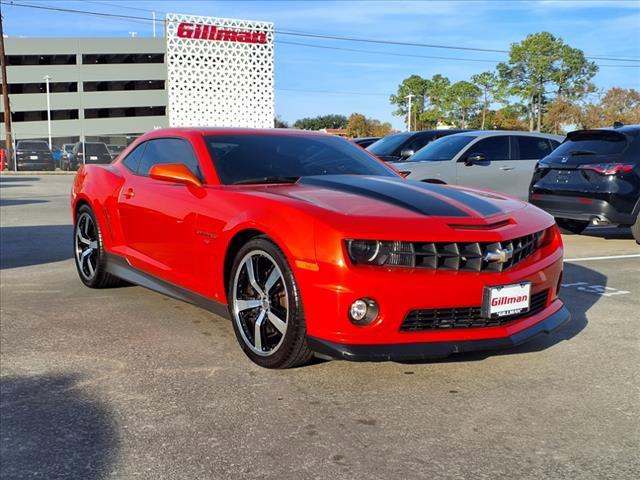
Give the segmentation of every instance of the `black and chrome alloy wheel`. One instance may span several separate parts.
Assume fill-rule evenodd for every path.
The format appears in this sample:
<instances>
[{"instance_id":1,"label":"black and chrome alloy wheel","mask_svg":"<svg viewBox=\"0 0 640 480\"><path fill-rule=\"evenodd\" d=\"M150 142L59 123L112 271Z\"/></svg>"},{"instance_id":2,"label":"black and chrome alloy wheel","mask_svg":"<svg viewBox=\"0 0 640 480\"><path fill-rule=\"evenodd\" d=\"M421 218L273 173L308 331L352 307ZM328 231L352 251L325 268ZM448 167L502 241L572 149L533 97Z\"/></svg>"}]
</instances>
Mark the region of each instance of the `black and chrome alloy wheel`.
<instances>
[{"instance_id":1,"label":"black and chrome alloy wheel","mask_svg":"<svg viewBox=\"0 0 640 480\"><path fill-rule=\"evenodd\" d=\"M246 355L255 363L266 368L291 368L308 362L314 356L307 344L306 326L302 301L295 277L282 250L266 236L259 236L250 240L239 249L235 256L228 285L228 305L237 339Z\"/></svg>"},{"instance_id":2,"label":"black and chrome alloy wheel","mask_svg":"<svg viewBox=\"0 0 640 480\"><path fill-rule=\"evenodd\" d=\"M240 266L236 271L233 283L233 316L243 340L248 348L257 355L268 356L276 352L282 344L286 334L288 324L289 304L289 299L283 275L275 260L266 251L254 250L246 254L240 262Z\"/></svg>"},{"instance_id":3,"label":"black and chrome alloy wheel","mask_svg":"<svg viewBox=\"0 0 640 480\"><path fill-rule=\"evenodd\" d=\"M74 240L76 261L79 272L85 281L91 281L95 276L97 271L99 250L98 247L98 232L94 221L89 212L84 212L79 215L76 223Z\"/></svg>"},{"instance_id":4,"label":"black and chrome alloy wheel","mask_svg":"<svg viewBox=\"0 0 640 480\"><path fill-rule=\"evenodd\" d=\"M99 226L93 211L88 205L81 205L76 214L76 222L74 228L73 242L75 263L81 280L85 285L91 288L105 288L112 287L124 284L123 281L107 272L106 263L106 255L103 248L102 237Z\"/></svg>"}]
</instances>

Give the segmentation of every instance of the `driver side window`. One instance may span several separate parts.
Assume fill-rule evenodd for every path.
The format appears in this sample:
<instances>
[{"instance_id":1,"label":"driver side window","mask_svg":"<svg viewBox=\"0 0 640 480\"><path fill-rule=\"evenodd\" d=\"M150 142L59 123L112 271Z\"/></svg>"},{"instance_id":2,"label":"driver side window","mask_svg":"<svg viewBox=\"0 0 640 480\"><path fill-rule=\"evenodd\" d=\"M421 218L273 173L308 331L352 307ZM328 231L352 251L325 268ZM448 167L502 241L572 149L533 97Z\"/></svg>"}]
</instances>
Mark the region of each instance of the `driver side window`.
<instances>
[{"instance_id":1,"label":"driver side window","mask_svg":"<svg viewBox=\"0 0 640 480\"><path fill-rule=\"evenodd\" d=\"M428 144L433 140L433 137L427 136L422 136L416 138L407 144L402 150L413 150L415 153Z\"/></svg>"},{"instance_id":2,"label":"driver side window","mask_svg":"<svg viewBox=\"0 0 640 480\"><path fill-rule=\"evenodd\" d=\"M487 161L508 160L510 159L509 150L509 138L506 136L495 136L493 137L485 138L472 145L467 151L464 156L472 154L482 154Z\"/></svg>"},{"instance_id":3,"label":"driver side window","mask_svg":"<svg viewBox=\"0 0 640 480\"><path fill-rule=\"evenodd\" d=\"M148 176L150 170L155 165L182 163L199 179L203 182L203 178L199 163L191 145L187 140L175 138L161 138L148 141L138 168L138 175Z\"/></svg>"}]
</instances>

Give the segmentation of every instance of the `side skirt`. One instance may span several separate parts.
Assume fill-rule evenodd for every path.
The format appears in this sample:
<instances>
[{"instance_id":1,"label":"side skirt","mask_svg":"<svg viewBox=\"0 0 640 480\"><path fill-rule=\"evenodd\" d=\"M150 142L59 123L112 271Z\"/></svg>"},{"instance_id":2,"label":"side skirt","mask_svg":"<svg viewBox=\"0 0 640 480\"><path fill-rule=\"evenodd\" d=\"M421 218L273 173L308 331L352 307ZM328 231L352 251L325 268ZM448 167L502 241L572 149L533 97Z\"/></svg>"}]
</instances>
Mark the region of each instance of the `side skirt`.
<instances>
[{"instance_id":1,"label":"side skirt","mask_svg":"<svg viewBox=\"0 0 640 480\"><path fill-rule=\"evenodd\" d=\"M153 276L134 267L129 264L126 259L118 255L111 254L107 254L106 259L106 271L111 274L126 281L149 289L173 298L195 305L227 319L231 319L229 313L225 305L194 292Z\"/></svg>"}]
</instances>

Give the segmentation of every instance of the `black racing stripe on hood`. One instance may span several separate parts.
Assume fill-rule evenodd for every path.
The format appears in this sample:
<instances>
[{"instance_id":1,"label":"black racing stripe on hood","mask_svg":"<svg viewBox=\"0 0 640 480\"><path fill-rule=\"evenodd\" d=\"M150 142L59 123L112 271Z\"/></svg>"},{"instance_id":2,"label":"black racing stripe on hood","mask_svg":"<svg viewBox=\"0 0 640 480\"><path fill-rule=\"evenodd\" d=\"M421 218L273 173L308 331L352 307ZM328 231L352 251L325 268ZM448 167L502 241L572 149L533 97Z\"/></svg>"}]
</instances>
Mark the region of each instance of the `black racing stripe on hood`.
<instances>
[{"instance_id":1,"label":"black racing stripe on hood","mask_svg":"<svg viewBox=\"0 0 640 480\"><path fill-rule=\"evenodd\" d=\"M297 183L301 185L320 187L357 195L385 202L423 215L436 216L469 217L468 213L456 206L426 192L424 194L413 188L407 188L406 181L398 177L397 181L394 177L382 177L351 175L325 175L317 176L302 177Z\"/></svg>"},{"instance_id":2,"label":"black racing stripe on hood","mask_svg":"<svg viewBox=\"0 0 640 480\"><path fill-rule=\"evenodd\" d=\"M484 199L478 195L442 185L435 184L416 181L411 181L412 184L421 188L439 195L445 196L460 203L484 216L488 216L500 213L504 213L505 212L492 202Z\"/></svg>"}]
</instances>

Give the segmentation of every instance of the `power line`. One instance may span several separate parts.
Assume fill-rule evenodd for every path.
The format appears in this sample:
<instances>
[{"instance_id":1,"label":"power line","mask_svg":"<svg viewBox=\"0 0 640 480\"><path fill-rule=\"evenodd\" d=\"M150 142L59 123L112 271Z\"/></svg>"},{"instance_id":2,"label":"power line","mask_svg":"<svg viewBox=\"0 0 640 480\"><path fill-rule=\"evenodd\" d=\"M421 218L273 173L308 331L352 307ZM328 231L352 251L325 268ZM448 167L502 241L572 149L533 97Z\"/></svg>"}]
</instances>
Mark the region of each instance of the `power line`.
<instances>
[{"instance_id":1,"label":"power line","mask_svg":"<svg viewBox=\"0 0 640 480\"><path fill-rule=\"evenodd\" d=\"M465 61L487 63L497 63L501 60L479 59L475 59L456 57L435 56L411 54L405 54L394 52L386 52L375 50L356 49L352 48L318 45L280 40L276 40L275 43L279 44L299 46L322 49L370 54L389 56L393 56L413 58L437 59L446 60ZM599 64L598 67L623 67L640 68L640 64L635 65L603 64Z\"/></svg>"},{"instance_id":2,"label":"power line","mask_svg":"<svg viewBox=\"0 0 640 480\"><path fill-rule=\"evenodd\" d=\"M321 34L279 30L277 33L284 35L290 35L315 38L346 41L366 43L371 43L389 45L434 48L470 51L488 52L495 53L509 53L508 50L482 48L472 47L467 47L444 45L407 42L403 42L387 40L367 39L363 38ZM634 62L640 62L640 58L604 57L606 56L585 56L588 58L613 61Z\"/></svg>"},{"instance_id":3,"label":"power line","mask_svg":"<svg viewBox=\"0 0 640 480\"><path fill-rule=\"evenodd\" d=\"M393 56L416 58L437 59L448 60L465 61L489 63L496 63L500 60L478 59L473 59L458 57L432 56L427 55L405 54L394 52L385 52L370 50L320 45L309 44L305 43L276 40L276 44L283 44L301 46L313 48L352 52Z\"/></svg>"},{"instance_id":4,"label":"power line","mask_svg":"<svg viewBox=\"0 0 640 480\"><path fill-rule=\"evenodd\" d=\"M432 44L372 39L313 33L288 30L276 30L276 33L283 35L296 36L333 40L389 45L444 49L467 51L487 52L496 53L509 53L508 50L455 46L450 45ZM63 12L131 20L140 20L148 22L152 22L155 20L144 17L129 15L100 12L39 5L21 3L10 1L9 5L13 6ZM640 62L640 58L604 56L585 56L588 58L600 60L604 60L626 62ZM156 19L155 22L163 22L163 19Z\"/></svg>"},{"instance_id":5,"label":"power line","mask_svg":"<svg viewBox=\"0 0 640 480\"><path fill-rule=\"evenodd\" d=\"M317 90L312 90L289 88L275 88L276 91L282 91L304 93L314 93L327 94L348 95L371 96L383 96L388 97L391 95L388 93L376 93L344 91Z\"/></svg>"},{"instance_id":6,"label":"power line","mask_svg":"<svg viewBox=\"0 0 640 480\"><path fill-rule=\"evenodd\" d=\"M105 2L93 0L84 0L85 3L89 3L111 7L134 11L148 12L149 13L154 12L164 14L169 13L163 11L147 9L128 6L126 5L117 4Z\"/></svg>"}]
</instances>

